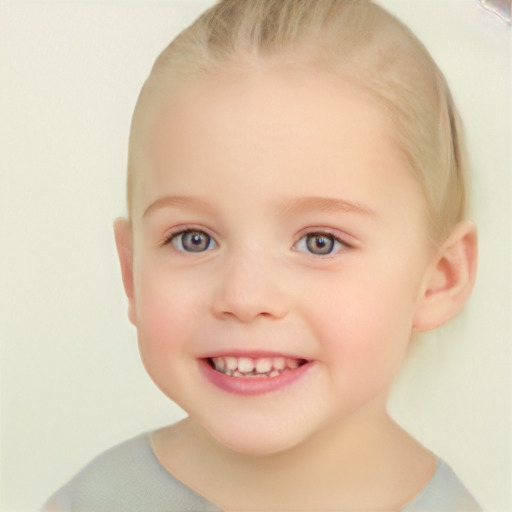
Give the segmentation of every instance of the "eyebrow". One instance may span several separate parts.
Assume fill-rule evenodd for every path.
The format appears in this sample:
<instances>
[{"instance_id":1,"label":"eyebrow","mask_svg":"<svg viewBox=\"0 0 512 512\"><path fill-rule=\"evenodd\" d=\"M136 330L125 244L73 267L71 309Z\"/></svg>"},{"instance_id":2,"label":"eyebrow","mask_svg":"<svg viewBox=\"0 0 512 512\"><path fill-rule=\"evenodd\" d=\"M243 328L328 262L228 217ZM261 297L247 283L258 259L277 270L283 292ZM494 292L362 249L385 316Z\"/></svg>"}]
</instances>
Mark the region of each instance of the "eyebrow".
<instances>
[{"instance_id":1,"label":"eyebrow","mask_svg":"<svg viewBox=\"0 0 512 512\"><path fill-rule=\"evenodd\" d=\"M316 197L301 197L287 202L279 208L282 212L292 214L304 211L310 211L314 210L319 211L332 212L353 213L360 214L371 217L376 217L378 216L376 212L370 208L362 204L355 202L350 202L339 198L323 197Z\"/></svg>"},{"instance_id":2,"label":"eyebrow","mask_svg":"<svg viewBox=\"0 0 512 512\"><path fill-rule=\"evenodd\" d=\"M175 207L176 208L192 208L211 212L212 208L206 198L193 196L177 195L175 196L164 196L159 198L150 204L145 210L142 215L143 218L156 211L165 208Z\"/></svg>"},{"instance_id":3,"label":"eyebrow","mask_svg":"<svg viewBox=\"0 0 512 512\"><path fill-rule=\"evenodd\" d=\"M356 202L351 202L337 198L311 196L307 197L294 198L278 205L277 210L285 214L295 214L306 211L312 211L354 213L376 218L378 213L366 206ZM145 210L142 216L143 218L156 211L166 208L188 208L211 212L213 208L206 198L195 196L175 195L177 196L164 196L159 198L150 204Z\"/></svg>"}]
</instances>

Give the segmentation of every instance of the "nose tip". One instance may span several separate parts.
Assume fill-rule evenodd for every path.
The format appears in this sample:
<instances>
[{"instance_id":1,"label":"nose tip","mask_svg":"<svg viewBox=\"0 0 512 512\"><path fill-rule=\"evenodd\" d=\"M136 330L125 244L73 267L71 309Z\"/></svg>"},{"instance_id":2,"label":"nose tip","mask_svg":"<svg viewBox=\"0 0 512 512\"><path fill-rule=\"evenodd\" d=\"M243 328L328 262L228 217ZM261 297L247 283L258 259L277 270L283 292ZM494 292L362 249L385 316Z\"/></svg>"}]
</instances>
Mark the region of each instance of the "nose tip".
<instances>
[{"instance_id":1,"label":"nose tip","mask_svg":"<svg viewBox=\"0 0 512 512\"><path fill-rule=\"evenodd\" d=\"M215 316L222 319L233 319L243 323L248 323L260 318L264 318L272 320L283 318L288 313L288 302L277 281L260 267L250 268L243 266L243 268L231 268L224 276L219 278L219 284L213 298L212 307Z\"/></svg>"},{"instance_id":2,"label":"nose tip","mask_svg":"<svg viewBox=\"0 0 512 512\"><path fill-rule=\"evenodd\" d=\"M282 298L275 295L271 297L269 293L265 297L260 294L256 294L253 290L248 289L243 291L219 295L214 302L214 314L218 317L226 319L232 318L244 323L252 322L258 318L277 319L283 318L286 314L287 310L286 306Z\"/></svg>"}]
</instances>

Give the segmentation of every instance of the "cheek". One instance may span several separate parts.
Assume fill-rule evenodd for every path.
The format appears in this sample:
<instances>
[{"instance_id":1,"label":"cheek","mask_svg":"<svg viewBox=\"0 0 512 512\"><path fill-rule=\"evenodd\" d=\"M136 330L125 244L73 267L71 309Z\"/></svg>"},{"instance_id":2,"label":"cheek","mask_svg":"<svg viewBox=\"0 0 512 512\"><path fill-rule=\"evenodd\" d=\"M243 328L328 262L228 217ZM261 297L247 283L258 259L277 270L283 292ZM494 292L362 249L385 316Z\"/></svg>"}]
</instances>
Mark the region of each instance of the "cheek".
<instances>
[{"instance_id":1,"label":"cheek","mask_svg":"<svg viewBox=\"0 0 512 512\"><path fill-rule=\"evenodd\" d=\"M316 335L323 345L323 349L333 361L350 371L357 371L363 368L397 368L402 360L411 335L414 306L414 289L409 285L400 286L399 283L410 282L402 276L392 276L388 275L384 278L374 275L361 277L361 274L352 274L352 277L345 276L338 285L331 283L331 292L312 296L323 297L308 309L316 315L309 324L316 326Z\"/></svg>"},{"instance_id":2,"label":"cheek","mask_svg":"<svg viewBox=\"0 0 512 512\"><path fill-rule=\"evenodd\" d=\"M401 366L406 354L411 332L408 321L403 320L409 315L401 306L379 295L371 296L367 294L362 297L354 297L352 302L339 316L338 325L330 332L325 331L324 360L330 369L329 374L331 388L345 397L347 403L355 405L366 402L377 396L385 397Z\"/></svg>"},{"instance_id":3,"label":"cheek","mask_svg":"<svg viewBox=\"0 0 512 512\"><path fill-rule=\"evenodd\" d=\"M192 320L200 307L198 301L197 287L180 282L179 277L165 271L157 266L146 265L144 270L138 273L135 285L135 300L139 338L141 349L156 351L162 354L169 350L174 350L181 346L190 335L194 324Z\"/></svg>"},{"instance_id":4,"label":"cheek","mask_svg":"<svg viewBox=\"0 0 512 512\"><path fill-rule=\"evenodd\" d=\"M181 287L177 281L154 267L140 275L135 287L136 299L138 342L141 359L147 373L164 394L178 403L182 392L182 385L193 372L194 357L190 357L190 341L194 336L194 327L197 322L197 316L198 306L196 296L189 287Z\"/></svg>"}]
</instances>

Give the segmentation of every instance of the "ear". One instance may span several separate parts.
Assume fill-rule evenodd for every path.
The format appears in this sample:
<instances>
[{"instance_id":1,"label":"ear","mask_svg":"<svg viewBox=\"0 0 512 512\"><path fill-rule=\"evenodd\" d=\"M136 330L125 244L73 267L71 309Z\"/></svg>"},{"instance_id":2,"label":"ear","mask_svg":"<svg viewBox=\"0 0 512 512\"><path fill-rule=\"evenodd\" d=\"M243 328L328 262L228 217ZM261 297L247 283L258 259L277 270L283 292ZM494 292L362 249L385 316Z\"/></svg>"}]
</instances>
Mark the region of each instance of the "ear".
<instances>
[{"instance_id":1,"label":"ear","mask_svg":"<svg viewBox=\"0 0 512 512\"><path fill-rule=\"evenodd\" d=\"M436 253L425 275L425 280L420 298L416 308L413 323L413 329L422 331L433 329L442 325L455 316L462 308L470 296L475 281L477 264L477 236L475 226L469 222L461 222L455 228Z\"/></svg>"},{"instance_id":2,"label":"ear","mask_svg":"<svg viewBox=\"0 0 512 512\"><path fill-rule=\"evenodd\" d=\"M134 296L133 261L133 245L131 229L129 221L123 218L117 218L114 222L114 229L115 239L121 270L124 289L129 303L128 316L131 323L136 325L135 303Z\"/></svg>"}]
</instances>

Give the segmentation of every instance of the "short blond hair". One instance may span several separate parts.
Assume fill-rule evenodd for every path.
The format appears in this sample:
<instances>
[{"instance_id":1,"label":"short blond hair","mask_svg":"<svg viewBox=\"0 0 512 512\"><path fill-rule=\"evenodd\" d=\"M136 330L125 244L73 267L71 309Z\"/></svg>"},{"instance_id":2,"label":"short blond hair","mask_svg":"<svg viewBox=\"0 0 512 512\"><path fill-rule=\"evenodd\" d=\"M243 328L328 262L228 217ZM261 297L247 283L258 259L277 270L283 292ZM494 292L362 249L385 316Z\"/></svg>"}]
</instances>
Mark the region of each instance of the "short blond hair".
<instances>
[{"instance_id":1,"label":"short blond hair","mask_svg":"<svg viewBox=\"0 0 512 512\"><path fill-rule=\"evenodd\" d=\"M204 13L193 24L178 35L158 57L139 97L132 122L128 171L128 207L130 212L137 165L134 150L141 123L156 91L168 84L188 77L219 72L241 66L249 68L268 59L279 59L311 69L318 67L366 89L380 99L396 126L400 142L411 169L424 191L431 237L435 240L442 238L467 215L467 166L462 141L462 127L445 78L425 47L407 27L384 9L369 0L222 0Z\"/></svg>"}]
</instances>

